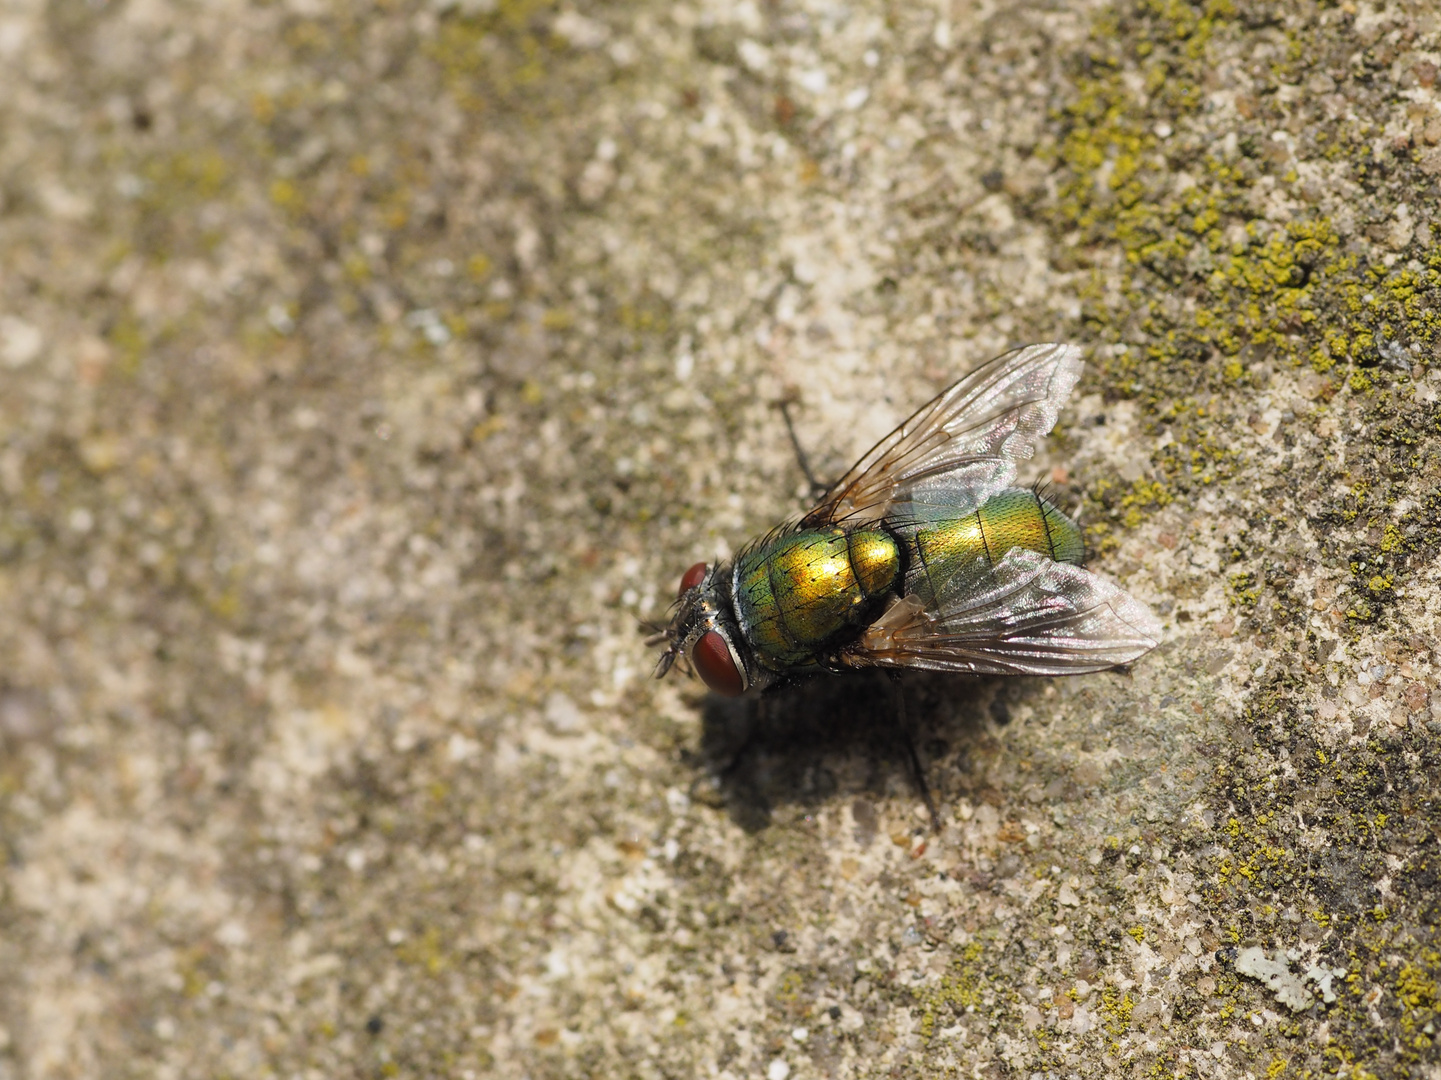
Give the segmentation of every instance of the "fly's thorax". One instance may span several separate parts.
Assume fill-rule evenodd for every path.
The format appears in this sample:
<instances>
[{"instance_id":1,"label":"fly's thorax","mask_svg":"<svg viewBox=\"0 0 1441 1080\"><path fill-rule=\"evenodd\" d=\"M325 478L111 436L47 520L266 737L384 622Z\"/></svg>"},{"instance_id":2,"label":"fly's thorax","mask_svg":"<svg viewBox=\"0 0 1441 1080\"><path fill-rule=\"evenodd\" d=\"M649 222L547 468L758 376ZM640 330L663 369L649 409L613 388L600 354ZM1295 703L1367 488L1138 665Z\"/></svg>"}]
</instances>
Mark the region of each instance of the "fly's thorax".
<instances>
[{"instance_id":1,"label":"fly's thorax","mask_svg":"<svg viewBox=\"0 0 1441 1080\"><path fill-rule=\"evenodd\" d=\"M903 560L899 542L886 530L830 528L797 531L769 538L737 557L733 573L733 604L744 636L761 667L775 673L818 664L829 651L860 629L881 610L900 582Z\"/></svg>"},{"instance_id":2,"label":"fly's thorax","mask_svg":"<svg viewBox=\"0 0 1441 1080\"><path fill-rule=\"evenodd\" d=\"M913 558L910 590L929 597L941 583L950 581L970 566L993 567L1013 548L1029 549L1061 563L1080 564L1084 559L1084 541L1079 527L1061 511L1032 489L1015 488L1000 492L976 509L955 517L937 515L918 524L912 535Z\"/></svg>"}]
</instances>

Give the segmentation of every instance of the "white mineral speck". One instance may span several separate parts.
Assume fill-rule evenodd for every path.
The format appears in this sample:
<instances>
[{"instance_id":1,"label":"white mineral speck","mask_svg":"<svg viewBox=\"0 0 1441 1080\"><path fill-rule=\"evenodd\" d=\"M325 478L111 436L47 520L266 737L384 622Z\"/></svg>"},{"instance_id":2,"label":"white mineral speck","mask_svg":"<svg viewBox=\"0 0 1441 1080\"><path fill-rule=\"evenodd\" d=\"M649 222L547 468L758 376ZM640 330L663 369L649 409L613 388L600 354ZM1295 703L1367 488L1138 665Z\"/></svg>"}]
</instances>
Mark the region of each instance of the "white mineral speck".
<instances>
[{"instance_id":1,"label":"white mineral speck","mask_svg":"<svg viewBox=\"0 0 1441 1080\"><path fill-rule=\"evenodd\" d=\"M8 368L19 368L25 366L38 357L43 347L43 337L40 330L30 323L12 316L0 316L0 358Z\"/></svg>"},{"instance_id":2,"label":"white mineral speck","mask_svg":"<svg viewBox=\"0 0 1441 1080\"><path fill-rule=\"evenodd\" d=\"M1292 973L1284 960L1271 959L1260 947L1251 947L1241 951L1234 962L1237 973L1263 982L1273 993L1279 1002L1294 1011L1302 1011L1310 1007L1315 1000L1302 978Z\"/></svg>"},{"instance_id":3,"label":"white mineral speck","mask_svg":"<svg viewBox=\"0 0 1441 1080\"><path fill-rule=\"evenodd\" d=\"M818 67L797 73L794 77L796 84L810 93L818 95L825 93L829 85L829 80L826 71Z\"/></svg>"},{"instance_id":4,"label":"white mineral speck","mask_svg":"<svg viewBox=\"0 0 1441 1080\"><path fill-rule=\"evenodd\" d=\"M737 52L745 66L752 71L758 73L765 72L769 68L771 61L771 54L769 49L750 39L745 39L737 47Z\"/></svg>"}]
</instances>

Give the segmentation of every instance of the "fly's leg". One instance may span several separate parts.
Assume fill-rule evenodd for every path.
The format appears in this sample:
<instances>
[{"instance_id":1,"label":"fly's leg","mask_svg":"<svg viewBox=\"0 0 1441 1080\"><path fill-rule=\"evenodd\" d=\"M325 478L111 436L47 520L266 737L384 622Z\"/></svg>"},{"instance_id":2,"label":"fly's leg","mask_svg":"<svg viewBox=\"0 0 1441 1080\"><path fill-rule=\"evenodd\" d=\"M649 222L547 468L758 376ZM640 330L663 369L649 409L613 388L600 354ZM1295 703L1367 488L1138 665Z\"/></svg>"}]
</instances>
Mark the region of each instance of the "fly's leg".
<instances>
[{"instance_id":1,"label":"fly's leg","mask_svg":"<svg viewBox=\"0 0 1441 1080\"><path fill-rule=\"evenodd\" d=\"M749 830L762 827L770 821L771 803L767 790L770 771L767 764L764 730L775 710L775 704L767 695L754 699L740 699L746 703L743 713L735 718L739 725L732 729L740 738L712 759L711 772L713 790L719 801L713 804L718 808L724 807L736 823Z\"/></svg>"},{"instance_id":2,"label":"fly's leg","mask_svg":"<svg viewBox=\"0 0 1441 1080\"><path fill-rule=\"evenodd\" d=\"M920 761L905 706L904 687L900 673L886 668L885 673L889 678L892 689L899 729L905 744L914 783L928 811L933 831L938 835L941 831L939 815L928 785L924 769Z\"/></svg>"},{"instance_id":3,"label":"fly's leg","mask_svg":"<svg viewBox=\"0 0 1441 1080\"><path fill-rule=\"evenodd\" d=\"M729 783L742 772L742 766L754 751L757 733L765 724L770 703L766 696L755 699L742 699L735 703L735 713L719 720L723 732L717 745L713 743L703 750L711 780L721 787ZM696 784L703 783L703 778L697 778Z\"/></svg>"},{"instance_id":4,"label":"fly's leg","mask_svg":"<svg viewBox=\"0 0 1441 1080\"><path fill-rule=\"evenodd\" d=\"M813 471L808 458L798 439L790 412L790 406L795 402L790 398L783 398L776 404L781 412L799 466L808 483L812 499L818 499L830 489L831 485L821 482Z\"/></svg>"},{"instance_id":5,"label":"fly's leg","mask_svg":"<svg viewBox=\"0 0 1441 1080\"><path fill-rule=\"evenodd\" d=\"M767 699L762 697L755 700L755 710L746 709L746 724L744 737L726 764L717 771L717 778L723 782L729 781L738 771L743 762L752 750L757 730L763 727L766 719L764 714L767 710Z\"/></svg>"}]
</instances>

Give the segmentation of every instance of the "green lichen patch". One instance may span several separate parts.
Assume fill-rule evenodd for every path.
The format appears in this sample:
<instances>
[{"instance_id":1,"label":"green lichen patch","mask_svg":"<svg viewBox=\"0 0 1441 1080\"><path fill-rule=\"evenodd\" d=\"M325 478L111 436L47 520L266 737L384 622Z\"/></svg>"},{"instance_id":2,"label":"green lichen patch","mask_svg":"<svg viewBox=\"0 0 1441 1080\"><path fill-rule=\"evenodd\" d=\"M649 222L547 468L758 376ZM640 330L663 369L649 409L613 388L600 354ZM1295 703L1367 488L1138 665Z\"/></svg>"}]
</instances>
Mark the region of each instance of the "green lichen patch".
<instances>
[{"instance_id":1,"label":"green lichen patch","mask_svg":"<svg viewBox=\"0 0 1441 1080\"><path fill-rule=\"evenodd\" d=\"M1076 72L1076 95L1059 111L1058 194L1052 213L1077 270L1089 276L1083 319L1098 340L1107 392L1134 396L1144 405L1151 429L1169 436L1154 464L1173 494L1191 497L1234 474L1243 454L1224 431L1238 394L1289 368L1340 373L1356 409L1393 384L1402 396L1425 370L1441 336L1441 277L1429 224L1414 225L1413 206L1424 219L1437 205L1436 179L1416 167L1417 154L1397 140L1381 145L1379 125L1353 124L1293 89L1321 69L1329 80L1365 86L1388 55L1384 49L1353 67L1330 43L1330 26L1351 16L1335 8L1279 13L1275 29L1259 29L1252 13L1229 3L1155 3L1122 4L1099 21ZM1217 55L1257 57L1228 61L1250 88L1227 99L1213 65ZM1356 618L1373 619L1386 591L1369 573ZM1416 467L1418 427L1377 419L1389 439L1412 439L1409 464ZM1134 527L1143 515L1134 509L1117 513L1100 497L1116 518ZM1235 110L1224 125L1208 119L1210 109ZM1327 195L1340 189L1354 194L1349 204Z\"/></svg>"},{"instance_id":2,"label":"green lichen patch","mask_svg":"<svg viewBox=\"0 0 1441 1080\"><path fill-rule=\"evenodd\" d=\"M1150 474L1128 485L1102 477L1086 493L1105 514L1090 536L1101 549L1166 505L1251 484L1244 523L1222 561L1227 599L1247 640L1278 657L1247 691L1248 705L1207 794L1217 825L1187 844L1206 867L1205 906L1219 940L1284 942L1349 973L1339 1002L1326 1013L1332 1044L1321 1049L1308 1042L1319 1016L1263 1026L1244 1048L1243 1060L1266 1072L1415 1075L1431 1057L1429 987L1435 978L1436 908L1427 891L1434 880L1438 762L1428 721L1429 684L1411 670L1430 662L1430 643L1412 634L1400 616L1436 549L1437 413L1429 375L1441 336L1441 276L1432 224L1441 214L1436 174L1422 167L1431 136L1396 122L1395 98L1435 75L1409 52L1435 33L1401 16L1354 39L1333 34L1358 16L1351 7L1140 2L1118 5L1100 20L1075 67L1075 94L1058 112L1057 195L1051 211L1073 267L1085 277L1083 320L1096 337L1105 390L1136 399L1148 430L1165 437ZM1248 1007L1249 989L1221 977L1215 1001L1191 1000L1194 1015L1225 1019ZM1327 662L1339 639L1356 643L1387 641L1359 679ZM1248 409L1248 398L1287 383L1302 388L1302 401L1269 421ZM1312 439L1326 447L1305 474L1290 473L1291 448ZM1345 583L1333 600L1312 594L1309 573ZM1364 740L1337 743L1336 726L1353 714ZM1398 994L1397 955L1415 992ZM1315 546L1296 542L1296 522L1305 521ZM1269 445L1235 436L1246 428L1268 435ZM1363 119L1334 106L1369 102Z\"/></svg>"},{"instance_id":3,"label":"green lichen patch","mask_svg":"<svg viewBox=\"0 0 1441 1080\"><path fill-rule=\"evenodd\" d=\"M1283 673L1268 682L1242 720L1245 751L1219 770L1214 798L1227 815L1200 854L1211 868L1205 891L1209 909L1232 941L1281 941L1299 944L1308 961L1347 971L1337 1004L1322 1009L1334 1042L1352 1062L1389 1062L1396 1075L1417 1075L1431 1048L1424 1030L1435 1007L1427 995L1438 970L1435 943L1441 912L1434 899L1438 850L1433 829L1441 762L1432 739L1383 733L1360 746L1326 749L1312 717L1295 709L1292 677ZM1276 1048L1322 1068L1326 1055L1293 1041L1273 1043ZM1389 1033L1400 1027L1419 1034L1397 1045ZM1413 996L1376 989L1402 983L1416 988ZM1375 1028L1372 1009L1385 1018L1382 1031ZM1311 1026L1302 1023L1295 1034L1299 1040ZM1404 977L1392 970L1403 956Z\"/></svg>"},{"instance_id":4,"label":"green lichen patch","mask_svg":"<svg viewBox=\"0 0 1441 1080\"><path fill-rule=\"evenodd\" d=\"M913 995L920 1010L920 1033L925 1040L934 1039L939 1028L944 1028L957 1016L982 1010L993 1019L1007 1018L1013 1026L1017 1018L1013 1014L1019 998L1014 989L996 984L996 964L987 961L985 943L974 941L962 948L952 958L948 969L935 984Z\"/></svg>"},{"instance_id":5,"label":"green lichen patch","mask_svg":"<svg viewBox=\"0 0 1441 1080\"><path fill-rule=\"evenodd\" d=\"M1088 320L1102 339L1133 346L1115 353L1106 368L1112 391L1135 394L1162 411L1180 376L1190 380L1187 397L1237 384L1258 363L1373 366L1388 360L1405 372L1425 358L1438 338L1438 277L1428 229L1402 236L1399 251L1365 257L1366 245L1341 230L1316 197L1298 188L1297 168L1317 164L1318 174L1362 192L1405 190L1409 197L1434 198L1434 185L1400 149L1372 156L1373 131L1320 115L1289 95L1277 95L1307 72L1338 62L1323 34L1331 11L1284 16L1284 54L1276 35L1253 33L1235 6L1223 1L1208 4L1144 3L1121 6L1098 24L1077 83L1077 95L1061 112L1063 134L1056 153L1062 176L1055 214L1082 266L1095 262ZM1235 101L1239 122L1219 145L1193 111L1201 98L1219 87L1209 64L1222 42L1254 41L1257 54L1277 53L1272 63L1250 65L1252 92ZM1287 206L1284 214L1271 212L1268 203Z\"/></svg>"}]
</instances>

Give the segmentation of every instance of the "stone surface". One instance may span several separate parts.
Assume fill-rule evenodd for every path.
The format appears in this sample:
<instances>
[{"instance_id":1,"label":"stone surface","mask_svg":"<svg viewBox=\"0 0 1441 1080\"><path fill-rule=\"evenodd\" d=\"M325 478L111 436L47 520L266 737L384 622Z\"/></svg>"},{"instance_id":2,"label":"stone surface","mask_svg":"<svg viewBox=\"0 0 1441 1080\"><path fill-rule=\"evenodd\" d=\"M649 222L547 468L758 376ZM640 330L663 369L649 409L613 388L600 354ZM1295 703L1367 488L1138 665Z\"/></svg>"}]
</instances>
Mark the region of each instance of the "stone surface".
<instances>
[{"instance_id":1,"label":"stone surface","mask_svg":"<svg viewBox=\"0 0 1441 1080\"><path fill-rule=\"evenodd\" d=\"M7 0L0 21L0 1077L363 1076L1441 1076L1441 813L1437 642L1441 381L1441 23L1432 4L1121 0L1117 4L637 3ZM1091 369L1033 471L1085 521L1095 565L1164 615L1167 641L1131 672L1059 681L911 679L907 699L946 825L927 834L881 684L820 681L763 702L716 703L679 677L656 684L639 622L661 620L680 574L802 509L805 490L776 402L791 400L799 436L829 476L956 374L1018 342L1081 341ZM1295 1011L1235 963L1243 954L1318 999Z\"/></svg>"}]
</instances>

